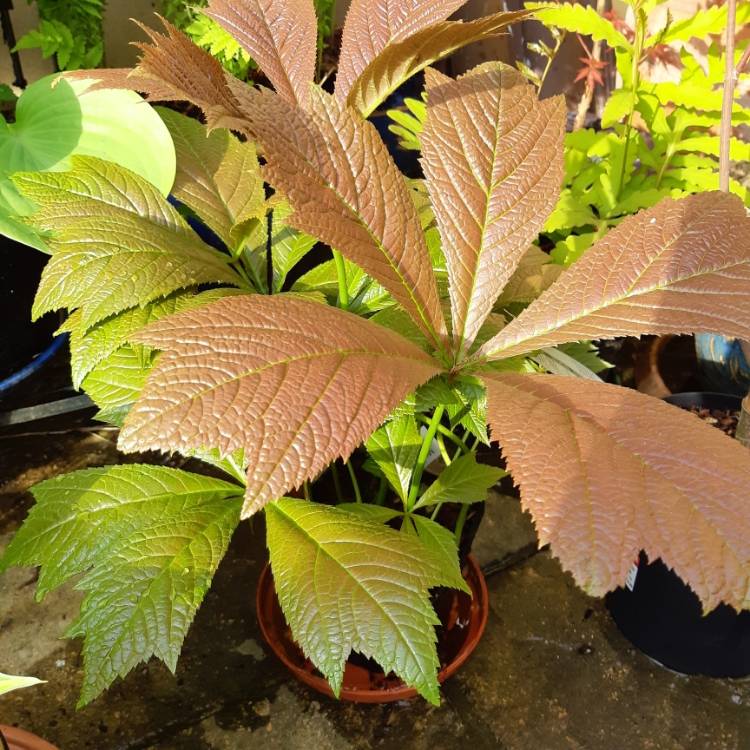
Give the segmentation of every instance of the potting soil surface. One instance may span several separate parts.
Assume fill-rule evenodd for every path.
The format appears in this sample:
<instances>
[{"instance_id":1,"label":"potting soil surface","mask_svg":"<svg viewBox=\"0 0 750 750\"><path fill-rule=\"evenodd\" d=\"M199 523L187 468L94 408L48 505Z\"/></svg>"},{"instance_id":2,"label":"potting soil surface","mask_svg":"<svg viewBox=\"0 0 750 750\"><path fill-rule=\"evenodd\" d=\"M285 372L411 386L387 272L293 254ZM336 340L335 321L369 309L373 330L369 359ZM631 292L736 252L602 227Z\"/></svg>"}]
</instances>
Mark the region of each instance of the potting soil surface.
<instances>
[{"instance_id":1,"label":"potting soil surface","mask_svg":"<svg viewBox=\"0 0 750 750\"><path fill-rule=\"evenodd\" d=\"M48 739L63 750L256 750L333 750L386 749L559 750L750 750L750 686L749 682L679 676L666 670L635 650L617 631L601 601L586 597L547 551L534 552L532 527L515 498L493 494L475 550L481 561L499 570L488 579L491 607L488 629L474 656L444 688L439 709L421 701L378 706L339 703L313 693L296 683L263 645L254 613L255 582L266 559L262 518L242 524L191 629L175 676L156 660L143 665L86 708L75 710L82 673L80 642L60 640L76 613L81 596L70 587L51 593L42 604L34 602L35 570L15 568L0 578L0 672L38 675L48 683L0 698L0 723L22 726ZM35 482L70 470L119 461L112 432L68 432L65 422L33 426L38 433L12 438L0 434L0 548L5 546L32 504L27 489Z\"/></svg>"}]
</instances>

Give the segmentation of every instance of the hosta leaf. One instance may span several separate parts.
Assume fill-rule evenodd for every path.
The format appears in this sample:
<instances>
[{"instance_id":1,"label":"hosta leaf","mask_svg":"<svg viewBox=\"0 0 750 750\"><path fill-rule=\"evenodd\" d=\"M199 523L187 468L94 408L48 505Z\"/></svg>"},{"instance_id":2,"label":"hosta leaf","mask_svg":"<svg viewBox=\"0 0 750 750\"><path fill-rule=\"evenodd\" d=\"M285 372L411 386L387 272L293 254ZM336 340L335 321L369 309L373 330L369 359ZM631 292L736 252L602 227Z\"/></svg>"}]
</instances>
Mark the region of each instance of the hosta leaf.
<instances>
[{"instance_id":1,"label":"hosta leaf","mask_svg":"<svg viewBox=\"0 0 750 750\"><path fill-rule=\"evenodd\" d=\"M120 438L120 447L132 451L150 449L184 452L196 448L218 448L223 455L243 447L249 468L244 518L318 473L339 455L345 458L361 444L410 391L433 376L438 368L431 358L411 343L384 328L349 313L288 295L249 295L227 299L156 322L136 335L133 340L163 350L141 397L128 416Z\"/></svg>"},{"instance_id":2,"label":"hosta leaf","mask_svg":"<svg viewBox=\"0 0 750 750\"><path fill-rule=\"evenodd\" d=\"M599 596L621 584L641 548L653 559L660 558L691 586L708 610L723 600L739 609L750 607L750 514L746 503L750 476L750 454L743 446L691 414L653 398L625 388L559 376L506 374L486 378L492 438L499 441L513 478L520 485L523 504L535 520L541 544L550 543L553 551L589 593ZM529 440L528 424L544 425Z\"/></svg>"},{"instance_id":3,"label":"hosta leaf","mask_svg":"<svg viewBox=\"0 0 750 750\"><path fill-rule=\"evenodd\" d=\"M439 704L435 626L439 622L430 604L429 587L449 584L448 577L418 539L336 508L285 498L266 505L267 538L276 589L282 609L296 640L305 653L328 679L335 694L340 691L346 659L353 650L375 659L386 672L393 671L432 703Z\"/></svg>"},{"instance_id":4,"label":"hosta leaf","mask_svg":"<svg viewBox=\"0 0 750 750\"><path fill-rule=\"evenodd\" d=\"M613 23L599 14L595 8L578 3L560 2L525 2L525 8L534 12L534 17L547 26L589 36L598 41L604 41L611 47L628 51L632 51L632 45L622 33L616 29Z\"/></svg>"},{"instance_id":5,"label":"hosta leaf","mask_svg":"<svg viewBox=\"0 0 750 750\"><path fill-rule=\"evenodd\" d=\"M169 129L176 148L178 169L172 193L174 197L194 211L230 249L240 247L243 237L242 225L250 219L264 215L265 194L255 147L251 141L242 142L226 130L215 130L209 134L204 126L196 120L167 109L160 109L159 113Z\"/></svg>"},{"instance_id":6,"label":"hosta leaf","mask_svg":"<svg viewBox=\"0 0 750 750\"><path fill-rule=\"evenodd\" d=\"M735 196L715 192L692 196L679 200L665 199L654 208L628 218L593 246L540 297L480 350L480 355L496 358L517 355L567 342L629 335L704 332L719 332L740 338L750 338L750 220L741 201Z\"/></svg>"},{"instance_id":7,"label":"hosta leaf","mask_svg":"<svg viewBox=\"0 0 750 750\"><path fill-rule=\"evenodd\" d=\"M19 689L31 687L35 685L43 683L45 681L33 677L9 675L0 673L0 695Z\"/></svg>"},{"instance_id":8,"label":"hosta leaf","mask_svg":"<svg viewBox=\"0 0 750 750\"><path fill-rule=\"evenodd\" d=\"M309 101L310 85L314 78L316 59L317 27L315 10L313 0L210 0L208 8L202 11L229 32L258 64L280 95L305 107Z\"/></svg>"},{"instance_id":9,"label":"hosta leaf","mask_svg":"<svg viewBox=\"0 0 750 750\"><path fill-rule=\"evenodd\" d=\"M224 282L240 286L241 281L228 264L228 258L204 244L152 185L124 168L94 158L74 157L74 171L66 173L19 173L13 178L16 184L40 209L33 217L35 227L55 233L48 243L53 255L43 273L33 310L35 318L61 307L81 308L81 325L89 326L138 303L146 304L179 289L209 282Z\"/></svg>"},{"instance_id":10,"label":"hosta leaf","mask_svg":"<svg viewBox=\"0 0 750 750\"><path fill-rule=\"evenodd\" d=\"M65 79L91 79L97 82L89 90L106 89L126 89L141 92L151 101L168 101L175 100L192 102L202 110L210 128L224 127L247 132L247 126L232 89L232 77L225 73L220 63L209 53L198 47L166 20L161 19L167 33L160 33L147 26L141 26L151 41L144 43L135 43L142 53L138 65L134 68L85 70L65 73Z\"/></svg>"},{"instance_id":11,"label":"hosta leaf","mask_svg":"<svg viewBox=\"0 0 750 750\"><path fill-rule=\"evenodd\" d=\"M424 174L440 232L448 270L455 352L459 358L467 351L501 291L556 204L563 175L562 145L565 123L565 103L561 96L538 102L536 91L517 70L495 62L480 66L454 81L429 68L426 75L428 95L428 117L421 137Z\"/></svg>"},{"instance_id":12,"label":"hosta leaf","mask_svg":"<svg viewBox=\"0 0 750 750\"><path fill-rule=\"evenodd\" d=\"M492 466L478 463L473 453L468 453L451 462L440 474L421 496L413 508L415 509L447 502L462 503L472 503L486 500L488 490L498 482L507 473L503 470Z\"/></svg>"},{"instance_id":13,"label":"hosta leaf","mask_svg":"<svg viewBox=\"0 0 750 750\"><path fill-rule=\"evenodd\" d=\"M402 41L417 32L443 21L465 4L465 0L352 0L346 17L336 80L336 96L341 102L345 100L355 82L370 62L376 58L390 43Z\"/></svg>"},{"instance_id":14,"label":"hosta leaf","mask_svg":"<svg viewBox=\"0 0 750 750\"><path fill-rule=\"evenodd\" d=\"M414 416L406 415L394 418L383 425L371 435L366 444L368 452L403 502L406 503L413 472L421 446L422 439Z\"/></svg>"},{"instance_id":15,"label":"hosta leaf","mask_svg":"<svg viewBox=\"0 0 750 750\"><path fill-rule=\"evenodd\" d=\"M254 106L246 112L267 161L265 176L283 194L295 211L288 221L294 227L318 238L340 251L382 284L411 315L437 347L446 330L424 236L410 192L372 124L361 120L357 115L317 87L313 92L310 113L293 106L267 90L256 92Z\"/></svg>"},{"instance_id":16,"label":"hosta leaf","mask_svg":"<svg viewBox=\"0 0 750 750\"><path fill-rule=\"evenodd\" d=\"M242 488L234 484L169 468L133 465L79 471L38 484L32 490L37 503L8 548L2 562L3 570L11 565L41 565L38 587L39 597L76 575L85 574L76 586L86 592L79 617L71 627L69 636L84 638L85 677L80 706L92 700L114 680L154 654L173 670L186 633L238 522Z\"/></svg>"},{"instance_id":17,"label":"hosta leaf","mask_svg":"<svg viewBox=\"0 0 750 750\"><path fill-rule=\"evenodd\" d=\"M82 380L81 385L83 389L96 405L106 413L130 406L137 398L144 386L151 366L150 356L129 345L121 347L93 368Z\"/></svg>"},{"instance_id":18,"label":"hosta leaf","mask_svg":"<svg viewBox=\"0 0 750 750\"><path fill-rule=\"evenodd\" d=\"M473 42L503 33L509 24L529 18L531 14L527 11L496 13L473 21L442 21L421 29L403 40L391 42L383 51L368 64L351 87L346 100L365 117L370 115L391 93L412 76L437 61L449 56L459 49Z\"/></svg>"}]
</instances>

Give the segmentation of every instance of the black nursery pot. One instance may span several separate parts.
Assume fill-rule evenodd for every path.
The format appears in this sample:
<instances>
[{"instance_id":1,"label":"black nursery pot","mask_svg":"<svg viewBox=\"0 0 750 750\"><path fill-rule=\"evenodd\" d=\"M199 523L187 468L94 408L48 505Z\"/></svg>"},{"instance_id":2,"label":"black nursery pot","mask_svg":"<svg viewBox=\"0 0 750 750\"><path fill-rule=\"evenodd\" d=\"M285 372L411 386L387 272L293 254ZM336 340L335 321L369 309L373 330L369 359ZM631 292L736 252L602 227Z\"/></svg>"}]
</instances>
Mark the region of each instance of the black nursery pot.
<instances>
[{"instance_id":1,"label":"black nursery pot","mask_svg":"<svg viewBox=\"0 0 750 750\"><path fill-rule=\"evenodd\" d=\"M654 660L675 671L685 674L698 674L712 677L737 678L750 676L750 611L738 612L724 603L704 617L698 597L681 579L660 560L648 564L645 554L641 553L634 589L619 588L607 596L606 604L618 628L630 642ZM739 410L741 399L723 394L703 393L684 393L666 397L666 401L683 408L697 407L724 410Z\"/></svg>"}]
</instances>

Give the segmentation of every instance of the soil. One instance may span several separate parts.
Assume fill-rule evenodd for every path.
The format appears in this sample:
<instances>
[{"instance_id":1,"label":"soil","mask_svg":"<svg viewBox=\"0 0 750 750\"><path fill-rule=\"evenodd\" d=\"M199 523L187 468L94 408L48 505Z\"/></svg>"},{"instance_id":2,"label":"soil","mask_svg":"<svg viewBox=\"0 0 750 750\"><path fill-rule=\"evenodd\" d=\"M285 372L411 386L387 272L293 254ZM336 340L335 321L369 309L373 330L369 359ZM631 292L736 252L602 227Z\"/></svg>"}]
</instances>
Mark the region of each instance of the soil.
<instances>
[{"instance_id":1,"label":"soil","mask_svg":"<svg viewBox=\"0 0 750 750\"><path fill-rule=\"evenodd\" d=\"M721 430L730 437L735 437L739 415L739 411L716 409L710 409L694 406L689 409L691 413L696 414L699 418Z\"/></svg>"}]
</instances>

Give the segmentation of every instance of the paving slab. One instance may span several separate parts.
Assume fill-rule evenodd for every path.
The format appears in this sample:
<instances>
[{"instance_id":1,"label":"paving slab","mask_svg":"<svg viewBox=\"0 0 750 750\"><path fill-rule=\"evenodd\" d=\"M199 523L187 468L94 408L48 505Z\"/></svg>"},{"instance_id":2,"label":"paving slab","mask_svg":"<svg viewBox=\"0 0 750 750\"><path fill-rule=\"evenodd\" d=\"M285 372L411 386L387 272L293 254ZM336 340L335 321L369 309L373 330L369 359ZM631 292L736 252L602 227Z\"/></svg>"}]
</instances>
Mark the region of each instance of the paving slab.
<instances>
[{"instance_id":1,"label":"paving slab","mask_svg":"<svg viewBox=\"0 0 750 750\"><path fill-rule=\"evenodd\" d=\"M49 683L0 698L0 723L19 725L46 737L64 750L256 750L363 750L370 749L448 750L470 747L474 750L750 750L750 682L682 677L662 668L632 648L620 635L601 602L584 595L547 551L534 552L532 530L516 499L502 494L492 498L475 550L485 564L505 560L506 567L489 578L491 610L487 632L471 660L443 689L443 703L438 709L418 700L383 706L363 706L336 702L299 686L263 645L254 613L255 583L265 560L263 519L241 525L190 632L175 676L157 661L141 666L86 709L74 710L82 672L79 643L59 639L78 609L79 595L68 586L39 604L34 601L34 570L13 570L0 578L0 671L36 674ZM5 545L31 505L27 486L60 472L119 460L110 436L74 433L0 440L0 547Z\"/></svg>"}]
</instances>

